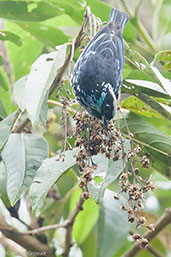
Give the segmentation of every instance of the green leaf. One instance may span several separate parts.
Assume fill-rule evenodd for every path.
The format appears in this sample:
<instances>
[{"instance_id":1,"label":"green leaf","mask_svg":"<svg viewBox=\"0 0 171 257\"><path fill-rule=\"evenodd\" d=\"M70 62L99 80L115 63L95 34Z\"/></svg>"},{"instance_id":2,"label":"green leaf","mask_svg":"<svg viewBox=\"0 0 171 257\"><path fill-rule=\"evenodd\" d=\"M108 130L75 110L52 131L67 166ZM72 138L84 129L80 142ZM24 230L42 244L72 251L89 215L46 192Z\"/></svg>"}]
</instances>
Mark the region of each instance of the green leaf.
<instances>
[{"instance_id":1,"label":"green leaf","mask_svg":"<svg viewBox=\"0 0 171 257\"><path fill-rule=\"evenodd\" d=\"M121 203L125 203L125 199L122 197L118 200L114 200L113 196L114 194L115 193L107 189L105 192L104 198L100 207L100 210L98 222L98 233L97 252L97 256L100 257L113 257L114 253L121 248L128 234L128 232L130 228L128 221L127 222L126 212L124 212L120 209Z\"/></svg>"},{"instance_id":2,"label":"green leaf","mask_svg":"<svg viewBox=\"0 0 171 257\"><path fill-rule=\"evenodd\" d=\"M93 156L93 162L97 165L97 169L95 170L93 174L94 178L95 179L100 176L103 180L101 183L96 183L93 179L92 181L88 183L88 189L91 195L96 202L101 202L101 201L103 198L105 190L111 183L115 181L115 180L120 174L123 170L124 169L124 165L122 157L118 160L114 161L108 158L101 154L100 154L96 156ZM126 139L124 140L123 138L124 144L124 150L126 154L130 148L130 141ZM122 152L120 152L121 157L122 156Z\"/></svg>"},{"instance_id":3,"label":"green leaf","mask_svg":"<svg viewBox=\"0 0 171 257\"><path fill-rule=\"evenodd\" d=\"M18 22L17 24L23 29L26 31L28 31L30 34L34 36L43 43L47 46L49 46L53 48L55 48L55 46L68 42L71 38L63 33L59 28L54 28L45 24L41 23L24 23Z\"/></svg>"},{"instance_id":4,"label":"green leaf","mask_svg":"<svg viewBox=\"0 0 171 257\"><path fill-rule=\"evenodd\" d=\"M78 244L82 244L86 239L90 233L94 226L98 218L99 207L98 206L91 197L90 199L86 200L83 206L83 211L79 212L79 213L74 223L73 232L73 236L77 243ZM81 192L81 190L77 190L77 191L73 193L70 203L70 212L74 209L76 204L79 199Z\"/></svg>"},{"instance_id":5,"label":"green leaf","mask_svg":"<svg viewBox=\"0 0 171 257\"><path fill-rule=\"evenodd\" d=\"M2 152L2 159L5 165L7 173L7 191L8 195L11 205L14 205L19 199L29 188L36 174L37 170L40 166L43 160L47 158L48 152L48 146L47 142L42 137L38 135L28 134L11 134Z\"/></svg>"},{"instance_id":6,"label":"green leaf","mask_svg":"<svg viewBox=\"0 0 171 257\"><path fill-rule=\"evenodd\" d=\"M166 93L164 89L162 88L156 83L150 81L144 80L127 79L122 82L122 86L121 89L123 93L136 94L138 94L143 93L148 95L149 96L159 97L167 99L170 99L170 96Z\"/></svg>"},{"instance_id":7,"label":"green leaf","mask_svg":"<svg viewBox=\"0 0 171 257\"><path fill-rule=\"evenodd\" d=\"M14 94L14 98L19 107L22 111L24 111L26 107L26 84L28 77L28 75L25 75L25 76L19 79L14 85L13 94Z\"/></svg>"},{"instance_id":8,"label":"green leaf","mask_svg":"<svg viewBox=\"0 0 171 257\"><path fill-rule=\"evenodd\" d=\"M14 0L12 1L0 1L0 17L7 19L15 20L20 21L40 21L52 18L65 12L66 13L75 13L75 16L78 16L76 12L77 11L79 15L79 11L85 6L85 1L81 0L67 0L63 1L57 0L47 0L49 1L34 0L30 1L26 0L21 1L19 0Z\"/></svg>"},{"instance_id":9,"label":"green leaf","mask_svg":"<svg viewBox=\"0 0 171 257\"><path fill-rule=\"evenodd\" d=\"M39 169L32 185L30 191L30 197L32 205L32 208L34 213L39 211L42 207L49 189L60 177L63 173L76 164L76 158L77 148L74 148L76 149L66 151L64 156L61 155L61 154L52 158L45 159L42 165ZM64 162L63 160L64 157Z\"/></svg>"},{"instance_id":10,"label":"green leaf","mask_svg":"<svg viewBox=\"0 0 171 257\"><path fill-rule=\"evenodd\" d=\"M40 116L42 108L47 105L46 104L49 90L55 78L57 70L64 64L66 52L66 44L60 46L57 51L46 54L41 55L33 64L29 75L26 84L26 108L29 116L33 125L37 124L35 123L40 123ZM44 120L41 122L43 123L46 121Z\"/></svg>"},{"instance_id":11,"label":"green leaf","mask_svg":"<svg viewBox=\"0 0 171 257\"><path fill-rule=\"evenodd\" d=\"M49 4L47 1L35 1L37 0L30 1L24 0L26 1L15 0L17 1L0 1L0 17L7 19L13 20L34 21L40 21L46 19L48 19L60 14L63 11L58 9L59 5L57 4L53 4L51 0Z\"/></svg>"},{"instance_id":12,"label":"green leaf","mask_svg":"<svg viewBox=\"0 0 171 257\"><path fill-rule=\"evenodd\" d=\"M154 99L148 96L147 94L142 93L137 96L137 97L143 101L144 102L148 104L153 110L157 112L164 117L169 120L171 120L171 107L167 106L168 105L161 104Z\"/></svg>"},{"instance_id":13,"label":"green leaf","mask_svg":"<svg viewBox=\"0 0 171 257\"><path fill-rule=\"evenodd\" d=\"M142 116L149 117L162 118L160 114L159 114L148 105L146 104L142 101L138 99L138 95L137 97L133 96L130 97L126 99L121 102L121 107L125 109L129 110L137 114L144 115Z\"/></svg>"},{"instance_id":14,"label":"green leaf","mask_svg":"<svg viewBox=\"0 0 171 257\"><path fill-rule=\"evenodd\" d=\"M0 150L2 149L8 139L10 133L15 121L17 118L19 114L19 112L15 112L13 113L8 116L3 120L0 123Z\"/></svg>"},{"instance_id":15,"label":"green leaf","mask_svg":"<svg viewBox=\"0 0 171 257\"><path fill-rule=\"evenodd\" d=\"M0 87L2 87L6 92L9 88L9 82L8 77L5 70L4 71L3 67L0 67Z\"/></svg>"},{"instance_id":16,"label":"green leaf","mask_svg":"<svg viewBox=\"0 0 171 257\"><path fill-rule=\"evenodd\" d=\"M1 55L0 56L0 66L3 65L3 59Z\"/></svg>"},{"instance_id":17,"label":"green leaf","mask_svg":"<svg viewBox=\"0 0 171 257\"><path fill-rule=\"evenodd\" d=\"M1 100L0 98L0 118L3 118L7 116L7 113L4 106L2 101Z\"/></svg>"},{"instance_id":18,"label":"green leaf","mask_svg":"<svg viewBox=\"0 0 171 257\"><path fill-rule=\"evenodd\" d=\"M6 21L5 24L5 29L13 32L18 35L22 38L23 44L21 47L17 47L17 46L8 41L6 43L6 48L10 63L12 63L13 72L14 80L15 81L19 79L30 72L30 68L33 63L40 55L44 46L44 44L43 44L33 36L32 36L27 32L26 32L22 29L16 24L8 21Z\"/></svg>"},{"instance_id":19,"label":"green leaf","mask_svg":"<svg viewBox=\"0 0 171 257\"><path fill-rule=\"evenodd\" d=\"M146 74L151 80L159 85L165 90L165 88L163 84L159 78L159 76L155 70L156 68L152 67L143 56L142 56L137 52L132 50L126 42L125 43L125 59L130 63L136 67L138 69ZM159 72L158 69L157 71Z\"/></svg>"},{"instance_id":20,"label":"green leaf","mask_svg":"<svg viewBox=\"0 0 171 257\"><path fill-rule=\"evenodd\" d=\"M142 147L144 154L149 153L150 163L152 167L159 171L164 175L170 178L171 176L171 157L170 153L171 145L171 137L159 131L158 129L151 125L149 123L139 116L132 113L128 113L130 114L125 114L125 118L120 118L120 122L121 128L123 133L127 134L128 133L127 128L128 125L128 127L131 133L133 133L133 141L140 145ZM125 122L127 122L127 125L126 124Z\"/></svg>"},{"instance_id":21,"label":"green leaf","mask_svg":"<svg viewBox=\"0 0 171 257\"><path fill-rule=\"evenodd\" d=\"M109 5L104 2L96 0L87 0L86 3L87 1L87 6L90 6L91 10L92 13L98 17L103 21L108 21L109 19L110 12L111 8Z\"/></svg>"},{"instance_id":22,"label":"green leaf","mask_svg":"<svg viewBox=\"0 0 171 257\"><path fill-rule=\"evenodd\" d=\"M97 225L95 225L84 242L83 243L82 245L81 243L81 249L84 257L97 256L96 253L97 236Z\"/></svg>"},{"instance_id":23,"label":"green leaf","mask_svg":"<svg viewBox=\"0 0 171 257\"><path fill-rule=\"evenodd\" d=\"M130 23L132 22L128 21L124 29L123 34L124 39L128 42L131 42L132 43L136 41L136 32L134 26Z\"/></svg>"},{"instance_id":24,"label":"green leaf","mask_svg":"<svg viewBox=\"0 0 171 257\"><path fill-rule=\"evenodd\" d=\"M0 31L0 40L7 41L9 41L17 45L17 46L21 46L22 45L22 41L20 37L12 32L8 31Z\"/></svg>"},{"instance_id":25,"label":"green leaf","mask_svg":"<svg viewBox=\"0 0 171 257\"><path fill-rule=\"evenodd\" d=\"M167 70L171 71L171 62L168 62L164 64L163 68L166 70Z\"/></svg>"},{"instance_id":26,"label":"green leaf","mask_svg":"<svg viewBox=\"0 0 171 257\"><path fill-rule=\"evenodd\" d=\"M0 115L4 116L3 115L4 111L3 110L5 110L5 113L8 114L12 113L15 109L16 110L15 106L13 106L13 104L11 100L11 94L10 90L6 91L2 88L0 86L0 101L3 107L3 109L2 111L0 108Z\"/></svg>"},{"instance_id":27,"label":"green leaf","mask_svg":"<svg viewBox=\"0 0 171 257\"><path fill-rule=\"evenodd\" d=\"M17 81L14 85L14 98L20 109L23 111L26 109L27 93L26 89L26 85L28 77L28 74ZM46 122L47 113L48 109L47 106L48 92L47 93L45 96L44 103L43 101L41 112L40 110L39 120L39 124L44 123L45 120Z\"/></svg>"},{"instance_id":28,"label":"green leaf","mask_svg":"<svg viewBox=\"0 0 171 257\"><path fill-rule=\"evenodd\" d=\"M7 175L4 164L1 160L0 165L0 197L5 205L6 207L10 207L10 203L8 197L6 188L7 182Z\"/></svg>"},{"instance_id":29,"label":"green leaf","mask_svg":"<svg viewBox=\"0 0 171 257\"><path fill-rule=\"evenodd\" d=\"M153 63L153 66L155 62L159 61L163 63L164 63L164 64L163 68L166 69L171 70L171 50L163 50L161 51L156 54L154 59L152 63Z\"/></svg>"}]
</instances>

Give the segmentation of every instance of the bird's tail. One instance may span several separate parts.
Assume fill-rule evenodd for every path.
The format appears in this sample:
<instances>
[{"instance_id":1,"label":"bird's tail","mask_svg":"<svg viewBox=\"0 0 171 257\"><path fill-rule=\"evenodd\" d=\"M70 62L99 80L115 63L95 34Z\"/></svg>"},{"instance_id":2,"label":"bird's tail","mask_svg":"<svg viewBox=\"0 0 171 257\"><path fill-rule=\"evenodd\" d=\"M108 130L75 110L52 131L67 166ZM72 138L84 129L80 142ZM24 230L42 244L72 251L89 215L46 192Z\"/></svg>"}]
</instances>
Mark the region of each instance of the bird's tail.
<instances>
[{"instance_id":1,"label":"bird's tail","mask_svg":"<svg viewBox=\"0 0 171 257\"><path fill-rule=\"evenodd\" d=\"M123 32L125 25L129 19L129 18L128 14L124 12L120 12L118 9L114 8L113 7L110 14L109 23L113 21L115 23L119 24L121 28L122 33Z\"/></svg>"}]
</instances>

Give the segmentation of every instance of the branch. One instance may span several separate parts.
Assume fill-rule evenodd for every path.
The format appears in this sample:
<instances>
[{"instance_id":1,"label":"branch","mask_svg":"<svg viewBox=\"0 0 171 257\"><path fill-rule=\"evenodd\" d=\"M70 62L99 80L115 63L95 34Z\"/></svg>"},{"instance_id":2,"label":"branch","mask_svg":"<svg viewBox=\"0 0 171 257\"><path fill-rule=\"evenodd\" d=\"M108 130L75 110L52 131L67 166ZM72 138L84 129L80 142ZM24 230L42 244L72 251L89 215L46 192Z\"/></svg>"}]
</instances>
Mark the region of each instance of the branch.
<instances>
[{"instance_id":1,"label":"branch","mask_svg":"<svg viewBox=\"0 0 171 257\"><path fill-rule=\"evenodd\" d=\"M145 28L142 23L138 20L136 16L132 14L126 4L125 0L121 0L121 2L125 10L128 14L130 17L130 22L134 25L138 32L145 42L150 48L151 49L154 51L155 51L155 46L154 42ZM139 3L141 4L141 0ZM138 10L136 10L135 15L137 11ZM139 8L139 7L140 6L136 7Z\"/></svg>"},{"instance_id":2,"label":"branch","mask_svg":"<svg viewBox=\"0 0 171 257\"><path fill-rule=\"evenodd\" d=\"M63 104L59 102L52 100L48 100L47 103L50 104L55 105L59 107L63 108ZM71 107L67 106L66 109L69 113L74 114L76 114L76 110L72 109Z\"/></svg>"},{"instance_id":3,"label":"branch","mask_svg":"<svg viewBox=\"0 0 171 257\"><path fill-rule=\"evenodd\" d=\"M54 224L45 226L35 229L22 233L24 235L32 235L42 233L40 232L45 232L45 231L54 229L63 228L61 227L66 228L68 225L68 221L67 219L64 223L60 224Z\"/></svg>"},{"instance_id":4,"label":"branch","mask_svg":"<svg viewBox=\"0 0 171 257\"><path fill-rule=\"evenodd\" d=\"M2 233L1 231L0 233L0 243L6 248L10 249L10 250L18 255L22 256L23 257L27 257L27 255L26 251L23 247L16 243L12 240L8 238L5 237Z\"/></svg>"},{"instance_id":5,"label":"branch","mask_svg":"<svg viewBox=\"0 0 171 257\"><path fill-rule=\"evenodd\" d=\"M68 224L65 238L64 249L62 256L63 257L68 257L70 249L70 248L72 245L72 233L73 225L77 216L79 212L83 210L84 198L83 200L82 193L80 197L80 198L76 205L74 210L71 213L68 218Z\"/></svg>"},{"instance_id":6,"label":"branch","mask_svg":"<svg viewBox=\"0 0 171 257\"><path fill-rule=\"evenodd\" d=\"M23 235L23 233L21 233L16 229L7 223L2 215L0 215L0 229L3 234L8 238L20 245L31 253L35 255L33 256L42 256L51 257L55 256L52 250L47 246L41 243L36 239L31 236L27 235Z\"/></svg>"},{"instance_id":7,"label":"branch","mask_svg":"<svg viewBox=\"0 0 171 257\"><path fill-rule=\"evenodd\" d=\"M167 208L164 213L157 221L154 225L155 226L155 230L151 232L152 231L146 231L148 232L144 233L143 237L147 239L149 242L162 230L169 224L171 223L171 208ZM136 255L141 249L137 243L134 243L134 244L130 250L121 257L132 257Z\"/></svg>"},{"instance_id":8,"label":"branch","mask_svg":"<svg viewBox=\"0 0 171 257\"><path fill-rule=\"evenodd\" d=\"M48 230L61 228L62 227L67 229L65 239L64 247L64 251L62 256L64 257L68 257L69 252L72 245L72 231L73 225L78 214L82 209L83 211L84 198L83 200L82 193L80 197L80 198L76 205L74 209L66 220L61 224L55 224L46 226L36 229L32 230L22 233L22 235L26 235L24 236L31 234L31 235L36 234L47 231Z\"/></svg>"}]
</instances>

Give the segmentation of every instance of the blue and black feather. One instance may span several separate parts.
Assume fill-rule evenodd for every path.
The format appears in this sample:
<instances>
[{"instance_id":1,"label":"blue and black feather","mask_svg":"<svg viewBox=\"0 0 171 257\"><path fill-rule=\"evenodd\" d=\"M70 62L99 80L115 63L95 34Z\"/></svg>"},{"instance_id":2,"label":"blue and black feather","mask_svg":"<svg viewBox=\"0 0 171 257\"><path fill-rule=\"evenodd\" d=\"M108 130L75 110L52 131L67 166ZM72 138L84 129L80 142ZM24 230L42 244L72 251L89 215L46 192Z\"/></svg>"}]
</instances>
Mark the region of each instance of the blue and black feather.
<instances>
[{"instance_id":1,"label":"blue and black feather","mask_svg":"<svg viewBox=\"0 0 171 257\"><path fill-rule=\"evenodd\" d=\"M94 37L89 43L81 55L76 64L72 74L71 83L74 93L77 99L82 106L90 113L100 119L104 121L106 126L108 122L114 115L114 101L118 96L118 92L120 88L122 77L123 66L124 62L124 50L122 34L124 27L130 17L124 12L120 12L118 9L112 8L108 24L101 29Z\"/></svg>"}]
</instances>

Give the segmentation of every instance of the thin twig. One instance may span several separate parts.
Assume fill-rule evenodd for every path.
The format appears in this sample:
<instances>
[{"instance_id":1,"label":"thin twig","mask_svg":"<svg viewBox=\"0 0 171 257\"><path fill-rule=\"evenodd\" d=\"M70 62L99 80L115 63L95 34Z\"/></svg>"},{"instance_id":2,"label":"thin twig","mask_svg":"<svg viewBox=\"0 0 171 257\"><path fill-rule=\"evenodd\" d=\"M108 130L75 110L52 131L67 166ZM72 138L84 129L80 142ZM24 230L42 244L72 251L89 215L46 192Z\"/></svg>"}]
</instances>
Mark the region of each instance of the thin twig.
<instances>
[{"instance_id":1,"label":"thin twig","mask_svg":"<svg viewBox=\"0 0 171 257\"><path fill-rule=\"evenodd\" d=\"M64 227L64 228L68 226L68 222L69 222L67 218L62 224L54 224L41 227L25 232L21 233L25 235L33 234L31 235L35 234L39 234L39 233L54 229L56 229ZM64 197L60 200L58 201L65 202L70 198L71 194L77 190L79 188L76 186L72 188L70 188L72 189L68 191Z\"/></svg>"},{"instance_id":2,"label":"thin twig","mask_svg":"<svg viewBox=\"0 0 171 257\"><path fill-rule=\"evenodd\" d=\"M35 229L22 233L24 235L31 235L38 234L42 232L44 232L48 230L56 229L61 228L66 228L68 224L68 220L65 220L64 223L60 224L56 224L44 226L39 228Z\"/></svg>"},{"instance_id":3,"label":"thin twig","mask_svg":"<svg viewBox=\"0 0 171 257\"><path fill-rule=\"evenodd\" d=\"M3 234L8 238L15 242L27 250L36 254L33 255L38 256L51 257L55 256L55 255L52 250L49 246L43 244L36 239L31 236L27 235L24 235L15 228L8 224L3 216L4 215L0 215L0 229Z\"/></svg>"},{"instance_id":4,"label":"thin twig","mask_svg":"<svg viewBox=\"0 0 171 257\"><path fill-rule=\"evenodd\" d=\"M171 208L167 208L164 213L157 221L154 225L155 229L155 230L151 232L152 231L146 231L148 232L144 233L143 237L147 239L149 242L161 231L169 224L171 223ZM134 243L134 244L130 250L121 257L132 257L136 256L136 255L141 249L138 243Z\"/></svg>"}]
</instances>

